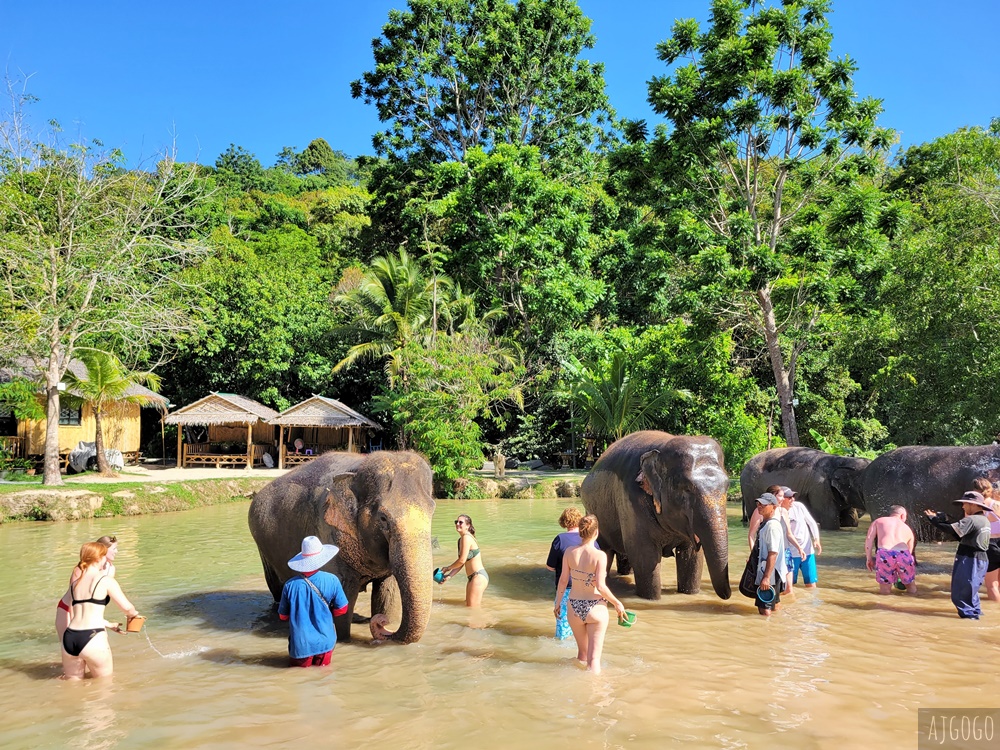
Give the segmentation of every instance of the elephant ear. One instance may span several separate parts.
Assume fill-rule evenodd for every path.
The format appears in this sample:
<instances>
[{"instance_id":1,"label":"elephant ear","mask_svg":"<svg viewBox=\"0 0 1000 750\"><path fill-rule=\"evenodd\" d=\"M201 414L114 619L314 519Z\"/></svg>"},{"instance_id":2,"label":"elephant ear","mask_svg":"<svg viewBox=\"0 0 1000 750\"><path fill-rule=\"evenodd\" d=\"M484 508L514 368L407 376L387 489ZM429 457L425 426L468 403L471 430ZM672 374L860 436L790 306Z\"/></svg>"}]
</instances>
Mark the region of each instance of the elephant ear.
<instances>
[{"instance_id":1,"label":"elephant ear","mask_svg":"<svg viewBox=\"0 0 1000 750\"><path fill-rule=\"evenodd\" d=\"M850 481L852 472L842 469L837 469L832 474L830 478L830 484L842 506L845 508L851 507L851 486Z\"/></svg>"},{"instance_id":2,"label":"elephant ear","mask_svg":"<svg viewBox=\"0 0 1000 750\"><path fill-rule=\"evenodd\" d=\"M357 519L358 507L357 499L351 488L351 483L355 475L354 471L337 475L331 482L330 486L326 488L327 494L325 499L323 516L326 523L333 528L337 529L341 534L353 539L358 539Z\"/></svg>"},{"instance_id":3,"label":"elephant ear","mask_svg":"<svg viewBox=\"0 0 1000 750\"><path fill-rule=\"evenodd\" d=\"M658 456L661 452L657 449L653 449L642 454L640 458L640 466L642 467L639 474L636 479L644 493L651 498L656 515L661 515L662 508L660 502L652 488L652 484L649 479L650 475L645 468L646 461L654 456Z\"/></svg>"}]
</instances>

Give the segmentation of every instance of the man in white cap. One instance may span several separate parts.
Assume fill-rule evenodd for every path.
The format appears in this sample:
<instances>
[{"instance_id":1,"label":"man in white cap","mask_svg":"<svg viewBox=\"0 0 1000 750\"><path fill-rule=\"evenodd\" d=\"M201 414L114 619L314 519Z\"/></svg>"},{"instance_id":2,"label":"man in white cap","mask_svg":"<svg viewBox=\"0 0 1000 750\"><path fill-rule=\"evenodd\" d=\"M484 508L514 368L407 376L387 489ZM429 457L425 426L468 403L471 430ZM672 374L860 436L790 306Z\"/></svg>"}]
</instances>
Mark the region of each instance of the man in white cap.
<instances>
[{"instance_id":1,"label":"man in white cap","mask_svg":"<svg viewBox=\"0 0 1000 750\"><path fill-rule=\"evenodd\" d=\"M280 619L289 622L289 645L290 667L329 666L336 642L336 631L333 618L345 615L348 609L348 601L338 578L333 574L318 570L340 552L337 546L323 543L314 535L303 539L301 552L288 562L289 567L300 574L289 579L284 585L278 611Z\"/></svg>"},{"instance_id":2,"label":"man in white cap","mask_svg":"<svg viewBox=\"0 0 1000 750\"><path fill-rule=\"evenodd\" d=\"M797 585L801 570L803 578L804 588L816 588L818 577L815 556L822 552L819 527L805 504L797 500L797 492L786 486L781 486L780 504L787 509L790 530L797 544L791 548L792 582Z\"/></svg>"},{"instance_id":3,"label":"man in white cap","mask_svg":"<svg viewBox=\"0 0 1000 750\"><path fill-rule=\"evenodd\" d=\"M987 553L990 537L990 524L983 511L990 510L982 494L976 491L968 491L959 499L952 502L962 504L965 515L959 522L951 523L944 513L937 513L929 509L925 510L925 514L932 525L957 537L959 541L953 566L951 586L951 598L960 618L978 620L981 614L979 590L983 583L988 565Z\"/></svg>"}]
</instances>

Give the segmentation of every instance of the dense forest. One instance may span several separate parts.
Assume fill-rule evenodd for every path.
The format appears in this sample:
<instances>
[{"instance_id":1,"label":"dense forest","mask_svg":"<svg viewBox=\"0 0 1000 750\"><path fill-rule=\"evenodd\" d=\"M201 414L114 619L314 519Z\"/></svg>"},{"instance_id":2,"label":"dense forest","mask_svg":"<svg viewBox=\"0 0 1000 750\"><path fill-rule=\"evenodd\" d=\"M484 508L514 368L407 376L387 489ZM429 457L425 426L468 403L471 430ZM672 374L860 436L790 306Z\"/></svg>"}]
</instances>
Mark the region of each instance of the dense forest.
<instances>
[{"instance_id":1,"label":"dense forest","mask_svg":"<svg viewBox=\"0 0 1000 750\"><path fill-rule=\"evenodd\" d=\"M549 461L590 437L600 446L639 427L713 436L723 445L731 471L765 448L796 443L862 456L904 444L988 443L997 432L1000 319L1000 119L900 151L878 101L855 93L853 60L832 58L828 0L770 3L714 0L708 25L680 19L657 49L662 68L645 71L653 124L618 119L606 94L601 63L585 58L596 40L575 0L410 0L405 11L393 11L373 47L373 62L351 85L353 95L376 108L384 130L373 135L373 154L351 158L323 139L282 149L271 166L234 143L209 166L164 160L148 171L125 169L121 155L94 145L18 144L10 138L27 96L6 116L0 171L3 352L49 362L88 346L112 351L133 369L155 370L170 401L183 406L213 390L238 393L281 410L315 393L337 398L385 425L388 443L427 454L445 491L494 452ZM68 194L79 210L61 215Z\"/></svg>"}]
</instances>

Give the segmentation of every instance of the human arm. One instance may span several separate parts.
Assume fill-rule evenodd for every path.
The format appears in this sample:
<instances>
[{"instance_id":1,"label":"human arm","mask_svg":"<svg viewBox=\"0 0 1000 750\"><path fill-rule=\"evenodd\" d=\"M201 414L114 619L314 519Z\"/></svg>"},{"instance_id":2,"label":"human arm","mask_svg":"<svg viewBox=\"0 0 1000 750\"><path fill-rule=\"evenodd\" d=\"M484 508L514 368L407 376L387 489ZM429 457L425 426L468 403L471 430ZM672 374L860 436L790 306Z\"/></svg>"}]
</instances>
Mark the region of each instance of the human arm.
<instances>
[{"instance_id":1,"label":"human arm","mask_svg":"<svg viewBox=\"0 0 1000 750\"><path fill-rule=\"evenodd\" d=\"M784 532L787 544L797 551L797 557L804 559L806 556L804 548L800 544L792 531L791 514L789 510L779 506L778 511L782 528ZM803 517L797 515L797 521Z\"/></svg>"},{"instance_id":2,"label":"human arm","mask_svg":"<svg viewBox=\"0 0 1000 750\"><path fill-rule=\"evenodd\" d=\"M822 547L820 537L820 530L817 523L812 515L807 508L803 508L807 527L811 537L816 554L822 554Z\"/></svg>"},{"instance_id":3,"label":"human arm","mask_svg":"<svg viewBox=\"0 0 1000 750\"><path fill-rule=\"evenodd\" d=\"M924 514L928 521L936 528L940 530L951 534L960 540L961 536L955 528L953 523L949 520L946 514L942 512L936 512L930 509L925 509Z\"/></svg>"},{"instance_id":4,"label":"human arm","mask_svg":"<svg viewBox=\"0 0 1000 750\"><path fill-rule=\"evenodd\" d=\"M603 552L598 552L599 559L597 572L596 591L614 606L619 619L624 617L625 608L621 601L617 599L606 584L607 555Z\"/></svg>"},{"instance_id":5,"label":"human arm","mask_svg":"<svg viewBox=\"0 0 1000 750\"><path fill-rule=\"evenodd\" d=\"M750 520L748 532L748 546L752 549L762 522L762 515L755 509L752 514Z\"/></svg>"},{"instance_id":6,"label":"human arm","mask_svg":"<svg viewBox=\"0 0 1000 750\"><path fill-rule=\"evenodd\" d=\"M107 590L113 601L119 606L129 619L133 619L139 614L137 609L131 603L124 594L118 582L115 579L107 578Z\"/></svg>"},{"instance_id":7,"label":"human arm","mask_svg":"<svg viewBox=\"0 0 1000 750\"><path fill-rule=\"evenodd\" d=\"M560 617L561 604L565 591L569 583L569 565L563 565L558 583L554 605L554 613L557 619Z\"/></svg>"},{"instance_id":8,"label":"human arm","mask_svg":"<svg viewBox=\"0 0 1000 750\"><path fill-rule=\"evenodd\" d=\"M549 551L545 565L548 570L554 572L557 568L562 556L562 551L559 544L559 538L558 536L554 538Z\"/></svg>"},{"instance_id":9,"label":"human arm","mask_svg":"<svg viewBox=\"0 0 1000 750\"><path fill-rule=\"evenodd\" d=\"M767 556L763 576L759 585L759 588L765 591L771 589L771 579L776 565L777 553L776 551L770 551Z\"/></svg>"},{"instance_id":10,"label":"human arm","mask_svg":"<svg viewBox=\"0 0 1000 750\"><path fill-rule=\"evenodd\" d=\"M874 571L874 551L876 543L877 531L877 521L874 521L870 526L866 536L865 545L866 567L868 571Z\"/></svg>"},{"instance_id":11,"label":"human arm","mask_svg":"<svg viewBox=\"0 0 1000 750\"><path fill-rule=\"evenodd\" d=\"M459 557L451 564L442 568L443 579L446 580L454 575L463 568L468 558L472 545L471 538L466 534L459 539Z\"/></svg>"}]
</instances>

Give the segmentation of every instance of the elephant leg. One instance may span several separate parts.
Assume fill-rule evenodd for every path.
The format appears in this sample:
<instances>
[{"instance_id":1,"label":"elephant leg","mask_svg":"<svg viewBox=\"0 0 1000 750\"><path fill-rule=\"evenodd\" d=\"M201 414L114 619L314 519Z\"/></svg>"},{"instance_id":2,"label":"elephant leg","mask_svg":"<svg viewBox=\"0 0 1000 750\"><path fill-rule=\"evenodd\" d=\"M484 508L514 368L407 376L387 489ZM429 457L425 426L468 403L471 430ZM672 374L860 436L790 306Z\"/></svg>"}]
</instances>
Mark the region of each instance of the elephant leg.
<instances>
[{"instance_id":1,"label":"elephant leg","mask_svg":"<svg viewBox=\"0 0 1000 750\"><path fill-rule=\"evenodd\" d=\"M677 576L677 592L685 594L696 594L700 592L703 563L703 559L697 546L690 545L676 548L674 554L676 562Z\"/></svg>"},{"instance_id":2,"label":"elephant leg","mask_svg":"<svg viewBox=\"0 0 1000 750\"><path fill-rule=\"evenodd\" d=\"M348 610L346 614L340 617L335 617L334 622L337 634L337 642L342 643L350 641L350 632L356 603L360 589L360 582L356 574L346 575L341 572L340 576L343 589L348 602Z\"/></svg>"},{"instance_id":3,"label":"elephant leg","mask_svg":"<svg viewBox=\"0 0 1000 750\"><path fill-rule=\"evenodd\" d=\"M629 561L632 562L637 596L645 599L658 600L662 597L660 573L660 567L662 559L659 548L647 543L639 549L630 549Z\"/></svg>"},{"instance_id":4,"label":"elephant leg","mask_svg":"<svg viewBox=\"0 0 1000 750\"><path fill-rule=\"evenodd\" d=\"M261 556L265 581L271 594L275 602L279 602L282 594L283 586L275 571L267 561Z\"/></svg>"},{"instance_id":5,"label":"elephant leg","mask_svg":"<svg viewBox=\"0 0 1000 750\"><path fill-rule=\"evenodd\" d=\"M389 576L372 582L371 614L385 614L391 623L400 623L402 616L402 605L400 592L396 580L393 576Z\"/></svg>"},{"instance_id":6,"label":"elephant leg","mask_svg":"<svg viewBox=\"0 0 1000 750\"><path fill-rule=\"evenodd\" d=\"M857 527L859 522L859 514L856 508L851 507L846 509L841 510L840 514L839 525L842 527Z\"/></svg>"},{"instance_id":7,"label":"elephant leg","mask_svg":"<svg viewBox=\"0 0 1000 750\"><path fill-rule=\"evenodd\" d=\"M632 567L627 556L616 552L617 574L622 576L632 574Z\"/></svg>"}]
</instances>

